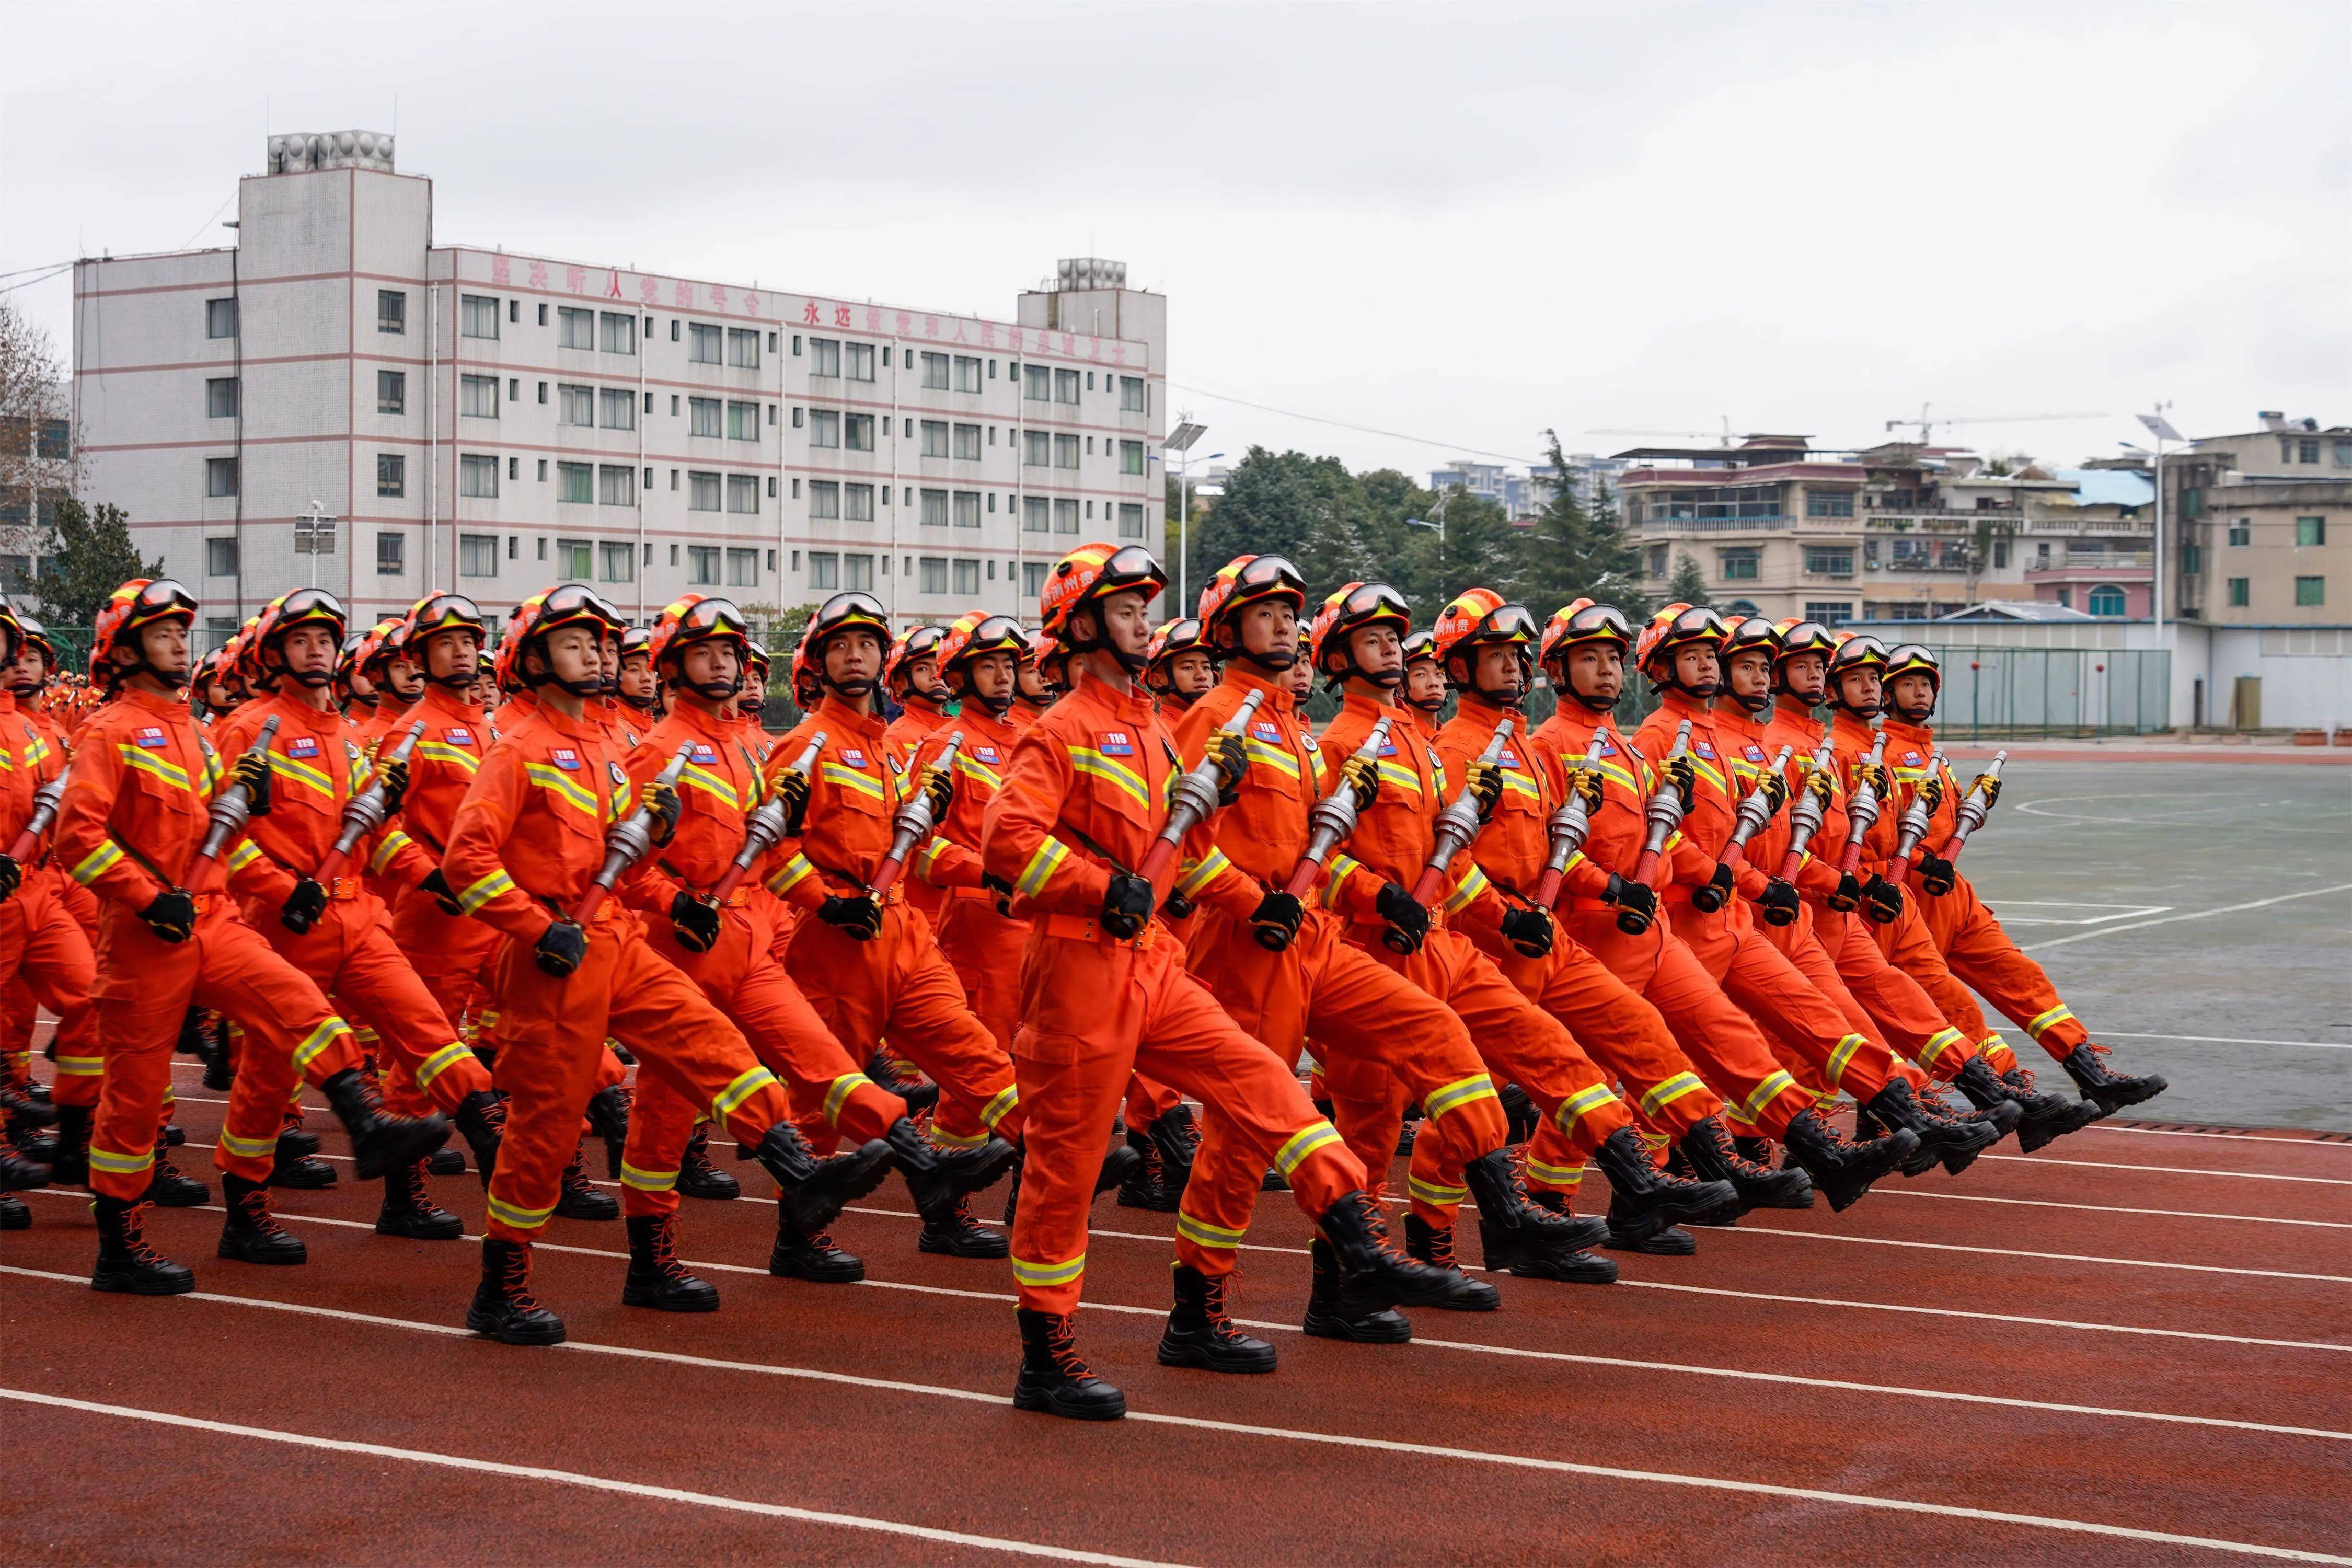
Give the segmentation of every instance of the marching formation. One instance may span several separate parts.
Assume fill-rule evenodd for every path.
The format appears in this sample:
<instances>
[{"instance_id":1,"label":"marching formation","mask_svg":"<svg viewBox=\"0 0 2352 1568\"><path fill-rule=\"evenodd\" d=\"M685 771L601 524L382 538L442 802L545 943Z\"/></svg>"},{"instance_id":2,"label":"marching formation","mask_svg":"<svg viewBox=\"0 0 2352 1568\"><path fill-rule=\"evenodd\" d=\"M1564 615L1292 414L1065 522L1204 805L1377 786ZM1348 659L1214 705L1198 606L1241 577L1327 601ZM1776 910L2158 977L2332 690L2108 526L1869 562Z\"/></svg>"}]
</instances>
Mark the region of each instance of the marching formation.
<instances>
[{"instance_id":1,"label":"marching formation","mask_svg":"<svg viewBox=\"0 0 2352 1568\"><path fill-rule=\"evenodd\" d=\"M87 1187L98 1229L93 1289L162 1296L195 1279L145 1238L148 1207L208 1204L210 1187L174 1165L173 1054L192 1050L228 1102L215 1146L225 1260L300 1266L306 1247L272 1216L271 1189L334 1185L299 1099L313 1085L351 1137L353 1178L383 1184L380 1234L461 1240L428 1178L475 1173L488 1210L467 1327L508 1344L560 1343L564 1323L531 1289L531 1246L553 1216L625 1224L627 1305L704 1313L719 1293L678 1261L679 1199L739 1196L713 1147L759 1168L777 1196L772 1275L822 1285L865 1277L829 1231L843 1209L896 1176L918 1211L921 1251L1009 1263L1019 1300L1016 1406L1091 1420L1124 1415L1123 1394L1087 1367L1072 1333L1097 1199L1175 1215L1172 1298L1159 1361L1222 1373L1271 1373L1277 1356L1225 1310L1235 1259L1263 1195L1285 1192L1314 1222L1307 1333L1371 1344L1409 1339L1408 1310L1496 1310L1502 1278L1607 1285L1613 1250L1680 1257L1751 1208L1849 1207L1889 1176L1960 1171L2005 1136L2032 1151L2166 1087L2117 1070L1955 864L2000 796L2000 762L1964 787L1934 738L1938 668L1927 648L1674 604L1643 623L1581 599L1545 621L1483 588L1461 593L1422 631L1393 588L1351 582L1315 605L1289 562L1245 555L1215 574L1192 616L1152 626L1166 574L1142 547L1086 544L1048 572L1034 633L983 612L894 637L882 605L853 591L822 605L789 660L803 722L779 738L760 724L769 660L733 603L690 594L641 628L579 584L525 600L499 630L453 593L366 629L316 588L281 595L216 652L191 661L195 601L170 579L125 583L98 618L86 679L64 671L41 626L0 610L0 1229L33 1224L16 1189ZM1986 1019L1979 995L2051 1056L2080 1094L2051 1093ZM1611 722L1630 679L1650 681L1660 706L1631 733ZM55 1015L52 1082L36 1081L28 1051L37 1009ZM1318 734L1302 706L1318 680L1342 705ZM1003 1227L975 1218L972 1199L1003 1182ZM1465 1202L1475 1212L1477 1271L1456 1231ZM1555 706L1529 721L1539 671Z\"/></svg>"}]
</instances>

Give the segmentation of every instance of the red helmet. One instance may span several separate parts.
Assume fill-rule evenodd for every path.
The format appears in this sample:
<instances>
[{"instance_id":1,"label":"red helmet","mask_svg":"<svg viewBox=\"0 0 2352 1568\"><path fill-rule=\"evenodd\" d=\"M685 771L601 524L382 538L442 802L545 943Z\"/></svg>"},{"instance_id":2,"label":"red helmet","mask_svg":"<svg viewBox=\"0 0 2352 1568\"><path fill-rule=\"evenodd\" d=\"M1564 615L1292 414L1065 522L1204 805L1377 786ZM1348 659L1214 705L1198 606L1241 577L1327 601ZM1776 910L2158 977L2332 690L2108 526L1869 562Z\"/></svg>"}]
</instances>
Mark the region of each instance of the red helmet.
<instances>
[{"instance_id":1,"label":"red helmet","mask_svg":"<svg viewBox=\"0 0 2352 1568\"><path fill-rule=\"evenodd\" d=\"M426 639L441 631L471 629L479 640L486 638L487 624L476 602L463 595L452 593L429 595L416 602L396 626L396 633L390 634L377 646L379 654L415 648L420 663Z\"/></svg>"},{"instance_id":2,"label":"red helmet","mask_svg":"<svg viewBox=\"0 0 2352 1568\"><path fill-rule=\"evenodd\" d=\"M1121 592L1145 590L1148 597L1155 597L1167 587L1167 574L1154 555L1141 545L1118 546L1097 542L1080 545L1064 556L1047 574L1040 596L1040 617L1044 630L1059 640L1066 637L1070 616L1082 607Z\"/></svg>"},{"instance_id":3,"label":"red helmet","mask_svg":"<svg viewBox=\"0 0 2352 1568\"><path fill-rule=\"evenodd\" d=\"M1016 619L973 610L958 618L943 633L938 644L936 656L941 678L954 689L960 689L951 676L971 660L992 653L1010 653L1017 664L1028 658L1031 643Z\"/></svg>"},{"instance_id":4,"label":"red helmet","mask_svg":"<svg viewBox=\"0 0 2352 1568\"><path fill-rule=\"evenodd\" d=\"M1719 649L1732 630L1722 616L1711 607L1675 603L1661 607L1643 626L1635 645L1636 666L1649 672L1656 657L1664 653L1669 660L1680 647L1696 644L1712 644Z\"/></svg>"},{"instance_id":5,"label":"red helmet","mask_svg":"<svg viewBox=\"0 0 2352 1568\"><path fill-rule=\"evenodd\" d=\"M28 615L19 613L15 616L18 635L24 645L32 647L42 654L47 671L54 674L61 661L56 645L40 621Z\"/></svg>"},{"instance_id":6,"label":"red helmet","mask_svg":"<svg viewBox=\"0 0 2352 1568\"><path fill-rule=\"evenodd\" d=\"M1186 652L1210 652L1202 637L1202 623L1196 617L1183 616L1164 623L1154 631L1146 650L1147 671L1156 671L1166 660Z\"/></svg>"},{"instance_id":7,"label":"red helmet","mask_svg":"<svg viewBox=\"0 0 2352 1568\"><path fill-rule=\"evenodd\" d=\"M1733 656L1745 651L1762 650L1770 658L1777 658L1780 645L1781 628L1778 624L1759 616L1748 616L1733 626L1721 651L1727 662Z\"/></svg>"},{"instance_id":8,"label":"red helmet","mask_svg":"<svg viewBox=\"0 0 2352 1568\"><path fill-rule=\"evenodd\" d=\"M285 674L281 652L279 664L271 665L266 656L279 646L283 637L299 627L313 626L327 630L339 648L347 635L348 618L340 599L325 589L307 587L291 590L272 600L259 614L250 643L254 658L267 675ZM325 671L296 678L303 686L324 687L334 679L334 668L331 664Z\"/></svg>"},{"instance_id":9,"label":"red helmet","mask_svg":"<svg viewBox=\"0 0 2352 1568\"><path fill-rule=\"evenodd\" d=\"M1048 690L1058 695L1068 690L1070 684L1067 667L1069 652L1053 634L1044 632L1033 640L1030 663Z\"/></svg>"},{"instance_id":10,"label":"red helmet","mask_svg":"<svg viewBox=\"0 0 2352 1568\"><path fill-rule=\"evenodd\" d=\"M1365 674L1354 665L1350 639L1353 632L1371 626L1390 626L1402 639L1412 632L1410 607L1398 591L1387 584L1354 582L1344 585L1327 597L1318 613L1308 633L1308 654L1315 672L1335 679ZM1402 664L1393 679L1381 684L1394 684L1402 679Z\"/></svg>"},{"instance_id":11,"label":"red helmet","mask_svg":"<svg viewBox=\"0 0 2352 1568\"><path fill-rule=\"evenodd\" d=\"M1898 676L1916 673L1927 676L1935 689L1940 692L1940 663L1932 651L1921 644L1906 643L1895 647L1887 652L1882 679L1890 681Z\"/></svg>"},{"instance_id":12,"label":"red helmet","mask_svg":"<svg viewBox=\"0 0 2352 1568\"><path fill-rule=\"evenodd\" d=\"M1199 603L1199 617L1211 646L1225 649L1215 634L1249 604L1268 600L1288 601L1300 621L1306 621L1306 591L1303 578L1293 564L1281 555L1244 555L1228 562L1202 589Z\"/></svg>"},{"instance_id":13,"label":"red helmet","mask_svg":"<svg viewBox=\"0 0 2352 1568\"><path fill-rule=\"evenodd\" d=\"M520 603L508 620L500 637L493 658L494 679L500 691L520 693L529 688L521 673L520 656L523 641L530 630L546 595L542 592ZM389 655L391 639L396 633L387 634L385 654Z\"/></svg>"},{"instance_id":14,"label":"red helmet","mask_svg":"<svg viewBox=\"0 0 2352 1568\"><path fill-rule=\"evenodd\" d=\"M1449 665L1454 655L1474 646L1495 645L1530 648L1538 637L1531 613L1523 605L1507 602L1500 595L1484 587L1470 589L1454 598L1440 614L1433 628L1433 653L1443 665Z\"/></svg>"},{"instance_id":15,"label":"red helmet","mask_svg":"<svg viewBox=\"0 0 2352 1568\"><path fill-rule=\"evenodd\" d=\"M1416 661L1424 660L1434 662L1437 657L1434 633L1426 629L1409 633L1403 640L1404 662L1408 668Z\"/></svg>"},{"instance_id":16,"label":"red helmet","mask_svg":"<svg viewBox=\"0 0 2352 1568\"><path fill-rule=\"evenodd\" d=\"M1835 636L1835 645L1829 660L1829 671L1832 679L1847 671L1859 668L1875 668L1884 676L1888 669L1889 657L1885 647L1875 636L1840 631Z\"/></svg>"},{"instance_id":17,"label":"red helmet","mask_svg":"<svg viewBox=\"0 0 2352 1568\"><path fill-rule=\"evenodd\" d=\"M622 637L623 657L635 650L646 653L656 669L664 671L668 656L698 642L719 638L733 639L748 668L749 624L740 608L730 600L688 593L664 608L649 632L633 628ZM632 637L642 638L634 647Z\"/></svg>"},{"instance_id":18,"label":"red helmet","mask_svg":"<svg viewBox=\"0 0 2352 1568\"><path fill-rule=\"evenodd\" d=\"M793 701L804 711L814 709L824 699L823 684L807 661L807 641L803 639L793 647L790 662L790 671Z\"/></svg>"},{"instance_id":19,"label":"red helmet","mask_svg":"<svg viewBox=\"0 0 2352 1568\"><path fill-rule=\"evenodd\" d=\"M803 631L802 642L813 668L821 668L825 644L835 635L856 628L870 629L886 650L891 642L887 613L875 596L861 591L849 591L834 595L820 605Z\"/></svg>"},{"instance_id":20,"label":"red helmet","mask_svg":"<svg viewBox=\"0 0 2352 1568\"><path fill-rule=\"evenodd\" d=\"M1555 668L1570 648L1582 644L1599 642L1614 644L1622 654L1631 654L1634 637L1627 617L1615 606L1599 604L1590 598L1580 598L1557 611L1544 627L1538 656L1547 668Z\"/></svg>"},{"instance_id":21,"label":"red helmet","mask_svg":"<svg viewBox=\"0 0 2352 1568\"><path fill-rule=\"evenodd\" d=\"M551 673L533 678L520 657L533 642L541 642L556 631L576 626L588 629L600 644L605 637L619 638L626 625L619 611L595 591L575 582L554 586L537 597L534 615L520 635L515 668L528 686L555 679ZM601 669L595 676L574 682L557 682L576 696L584 698L604 695L605 688Z\"/></svg>"},{"instance_id":22,"label":"red helmet","mask_svg":"<svg viewBox=\"0 0 2352 1568\"><path fill-rule=\"evenodd\" d=\"M893 641L885 658L883 676L885 688L894 699L903 701L910 664L926 657L936 658L947 629L935 625L922 625L909 629Z\"/></svg>"},{"instance_id":23,"label":"red helmet","mask_svg":"<svg viewBox=\"0 0 2352 1568\"><path fill-rule=\"evenodd\" d=\"M123 584L112 595L95 618L90 650L91 679L101 681L112 679L111 652L118 645L130 647L140 655L139 669L170 679L147 663L144 647L137 641L137 634L149 626L174 619L192 626L198 604L177 580L136 578Z\"/></svg>"}]
</instances>

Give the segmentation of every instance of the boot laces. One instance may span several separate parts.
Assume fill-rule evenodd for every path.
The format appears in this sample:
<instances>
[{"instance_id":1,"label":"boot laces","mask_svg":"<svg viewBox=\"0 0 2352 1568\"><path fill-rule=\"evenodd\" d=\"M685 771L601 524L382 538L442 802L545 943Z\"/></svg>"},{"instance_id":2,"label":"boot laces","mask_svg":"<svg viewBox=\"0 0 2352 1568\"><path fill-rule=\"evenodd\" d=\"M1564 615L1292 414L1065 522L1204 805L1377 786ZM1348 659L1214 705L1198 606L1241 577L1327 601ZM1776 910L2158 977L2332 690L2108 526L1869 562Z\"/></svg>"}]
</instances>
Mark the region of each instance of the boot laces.
<instances>
[{"instance_id":1,"label":"boot laces","mask_svg":"<svg viewBox=\"0 0 2352 1568\"><path fill-rule=\"evenodd\" d=\"M1238 1280L1237 1272L1234 1275L1204 1276L1205 1287L1202 1304L1203 1314L1213 1336L1221 1340L1240 1337L1230 1313L1230 1306L1237 1292Z\"/></svg>"},{"instance_id":2,"label":"boot laces","mask_svg":"<svg viewBox=\"0 0 2352 1568\"><path fill-rule=\"evenodd\" d=\"M262 1235L274 1236L284 1234L269 1208L266 1187L257 1187L242 1194L238 1201L243 1220L247 1227Z\"/></svg>"},{"instance_id":3,"label":"boot laces","mask_svg":"<svg viewBox=\"0 0 2352 1568\"><path fill-rule=\"evenodd\" d=\"M1432 1227L1430 1232L1427 1262L1432 1266L1449 1272L1460 1272L1454 1251L1454 1230L1451 1227Z\"/></svg>"},{"instance_id":4,"label":"boot laces","mask_svg":"<svg viewBox=\"0 0 2352 1568\"><path fill-rule=\"evenodd\" d=\"M667 1280L676 1281L690 1277L677 1255L676 1226L675 1215L662 1215L652 1229L650 1240L651 1261L655 1270Z\"/></svg>"},{"instance_id":5,"label":"boot laces","mask_svg":"<svg viewBox=\"0 0 2352 1568\"><path fill-rule=\"evenodd\" d=\"M592 1188L585 1172L583 1157L576 1151L573 1158L564 1170L562 1180L562 1190L568 1194L579 1194L588 1193Z\"/></svg>"},{"instance_id":6,"label":"boot laces","mask_svg":"<svg viewBox=\"0 0 2352 1568\"><path fill-rule=\"evenodd\" d=\"M1074 1382L1092 1379L1092 1372L1076 1349L1073 1320L1070 1316L1057 1314L1049 1318L1046 1325L1045 1349L1057 1373L1064 1378Z\"/></svg>"},{"instance_id":7,"label":"boot laces","mask_svg":"<svg viewBox=\"0 0 2352 1568\"><path fill-rule=\"evenodd\" d=\"M142 1227L151 1205L141 1203L129 1207L123 1214L121 1221L123 1244L130 1261L142 1268L154 1268L165 1265L168 1261L145 1237Z\"/></svg>"},{"instance_id":8,"label":"boot laces","mask_svg":"<svg viewBox=\"0 0 2352 1568\"><path fill-rule=\"evenodd\" d=\"M522 1247L512 1247L505 1254L499 1283L500 1292L512 1310L526 1313L541 1310L530 1289L529 1252Z\"/></svg>"}]
</instances>

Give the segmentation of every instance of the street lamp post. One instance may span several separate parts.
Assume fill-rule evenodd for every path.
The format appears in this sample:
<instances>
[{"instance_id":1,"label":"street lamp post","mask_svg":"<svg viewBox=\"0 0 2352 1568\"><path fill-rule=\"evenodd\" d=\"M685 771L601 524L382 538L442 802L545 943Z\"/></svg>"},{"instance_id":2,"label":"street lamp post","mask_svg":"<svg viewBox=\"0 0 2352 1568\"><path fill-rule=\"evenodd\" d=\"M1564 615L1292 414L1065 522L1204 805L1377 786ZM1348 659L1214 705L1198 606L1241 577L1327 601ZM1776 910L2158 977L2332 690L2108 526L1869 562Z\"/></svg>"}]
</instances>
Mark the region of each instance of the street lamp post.
<instances>
[{"instance_id":1,"label":"street lamp post","mask_svg":"<svg viewBox=\"0 0 2352 1568\"><path fill-rule=\"evenodd\" d=\"M1432 517L1427 520L1408 517L1405 521L1408 526L1419 527L1431 530L1436 533L1438 541L1438 571L1439 602L1442 605L1448 596L1444 579L1444 555L1445 532L1444 522L1444 511L1453 493L1449 491L1441 497L1436 506L1432 509Z\"/></svg>"},{"instance_id":2,"label":"street lamp post","mask_svg":"<svg viewBox=\"0 0 2352 1568\"><path fill-rule=\"evenodd\" d=\"M297 552L310 555L310 587L317 588L318 555L333 553L336 519L324 513L322 502L313 499L310 513L295 519L295 546Z\"/></svg>"},{"instance_id":3,"label":"street lamp post","mask_svg":"<svg viewBox=\"0 0 2352 1568\"><path fill-rule=\"evenodd\" d=\"M1186 613L1184 606L1188 600L1187 564L1189 551L1189 465L1191 449L1205 431L1205 426L1192 421L1188 411L1179 415L1179 423L1163 442L1163 453L1172 451L1179 456L1180 505L1177 574L1178 600L1177 610L1180 616Z\"/></svg>"}]
</instances>

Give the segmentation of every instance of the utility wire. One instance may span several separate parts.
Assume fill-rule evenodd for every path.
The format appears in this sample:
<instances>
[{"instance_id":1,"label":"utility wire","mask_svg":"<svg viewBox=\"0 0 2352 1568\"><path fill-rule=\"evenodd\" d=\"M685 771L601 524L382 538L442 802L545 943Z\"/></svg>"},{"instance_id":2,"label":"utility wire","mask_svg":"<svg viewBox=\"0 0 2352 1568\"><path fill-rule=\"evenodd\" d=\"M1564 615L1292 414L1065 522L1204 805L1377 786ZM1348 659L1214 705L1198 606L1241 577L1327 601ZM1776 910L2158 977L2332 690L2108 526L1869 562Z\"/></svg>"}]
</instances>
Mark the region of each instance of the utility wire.
<instances>
[{"instance_id":1,"label":"utility wire","mask_svg":"<svg viewBox=\"0 0 2352 1568\"><path fill-rule=\"evenodd\" d=\"M1462 455L1488 457L1509 462L1539 466L1549 460L1491 451L1465 445L1342 421L1286 409L1199 387L1170 382L1171 387L1196 395L1313 423L1420 444Z\"/></svg>"},{"instance_id":2,"label":"utility wire","mask_svg":"<svg viewBox=\"0 0 2352 1568\"><path fill-rule=\"evenodd\" d=\"M34 277L26 278L20 282L11 283L0 288L0 293L7 293L39 283L70 269L76 263L68 262L54 266Z\"/></svg>"}]
</instances>

